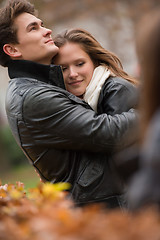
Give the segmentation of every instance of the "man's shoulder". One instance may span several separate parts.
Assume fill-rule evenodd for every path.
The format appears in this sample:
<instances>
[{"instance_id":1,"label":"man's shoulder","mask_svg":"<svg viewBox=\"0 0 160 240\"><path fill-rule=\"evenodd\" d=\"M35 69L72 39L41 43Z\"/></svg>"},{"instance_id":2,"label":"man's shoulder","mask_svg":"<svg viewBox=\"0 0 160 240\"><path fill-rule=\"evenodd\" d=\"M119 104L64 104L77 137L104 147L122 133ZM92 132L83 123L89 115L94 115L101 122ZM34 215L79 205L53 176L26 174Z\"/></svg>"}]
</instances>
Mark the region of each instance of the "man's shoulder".
<instances>
[{"instance_id":1,"label":"man's shoulder","mask_svg":"<svg viewBox=\"0 0 160 240\"><path fill-rule=\"evenodd\" d=\"M23 108L25 108L26 109L33 105L37 105L38 106L46 104L46 108L50 103L51 102L51 98L54 103L53 99L56 99L56 97L64 95L64 90L57 87L53 85L42 82L36 79L23 77L21 78L15 78L10 80L9 83L6 95L6 98L7 102L17 102L16 98L17 100L18 98L20 103L21 101Z\"/></svg>"},{"instance_id":2,"label":"man's shoulder","mask_svg":"<svg viewBox=\"0 0 160 240\"><path fill-rule=\"evenodd\" d=\"M26 93L31 95L34 96L34 93L41 91L40 92L52 91L53 92L59 91L60 93L61 89L60 88L50 84L40 81L38 79L23 77L19 77L21 78L15 78L10 80L9 82L8 89L12 89L16 90L17 94L19 93L23 94L27 94Z\"/></svg>"}]
</instances>

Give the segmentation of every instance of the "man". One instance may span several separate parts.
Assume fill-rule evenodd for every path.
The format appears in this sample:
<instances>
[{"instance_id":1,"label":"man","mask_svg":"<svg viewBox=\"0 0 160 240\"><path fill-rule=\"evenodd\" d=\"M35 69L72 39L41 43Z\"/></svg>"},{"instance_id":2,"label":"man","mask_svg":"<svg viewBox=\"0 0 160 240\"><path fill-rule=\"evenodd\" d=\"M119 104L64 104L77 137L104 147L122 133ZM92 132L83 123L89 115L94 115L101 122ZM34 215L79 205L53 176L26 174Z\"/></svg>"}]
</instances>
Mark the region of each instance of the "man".
<instances>
[{"instance_id":1,"label":"man","mask_svg":"<svg viewBox=\"0 0 160 240\"><path fill-rule=\"evenodd\" d=\"M35 11L33 6L25 0L12 0L1 10L0 17L0 50L1 48L0 61L1 65L8 67L9 75L11 79L8 89L6 99L6 109L9 123L14 136L17 142L24 152L32 164L37 170L44 181L56 182L63 181L71 183L72 187L70 191L75 201L79 204L104 200L115 194L120 194L120 183L115 184L115 173L108 172L104 177L104 165L108 165L108 160L103 152L108 154L118 147L124 147L132 142L126 142L119 140L126 134L128 129L135 125L137 117L133 110L119 115L111 116L104 115L98 116L95 113L85 102L66 91L65 89L60 66L49 65L53 56L57 54L58 50L53 41L51 35L51 30L45 28L41 20L35 16ZM116 198L116 204L114 199L113 204L117 205L118 199ZM101 162L105 163L102 166Z\"/></svg>"}]
</instances>

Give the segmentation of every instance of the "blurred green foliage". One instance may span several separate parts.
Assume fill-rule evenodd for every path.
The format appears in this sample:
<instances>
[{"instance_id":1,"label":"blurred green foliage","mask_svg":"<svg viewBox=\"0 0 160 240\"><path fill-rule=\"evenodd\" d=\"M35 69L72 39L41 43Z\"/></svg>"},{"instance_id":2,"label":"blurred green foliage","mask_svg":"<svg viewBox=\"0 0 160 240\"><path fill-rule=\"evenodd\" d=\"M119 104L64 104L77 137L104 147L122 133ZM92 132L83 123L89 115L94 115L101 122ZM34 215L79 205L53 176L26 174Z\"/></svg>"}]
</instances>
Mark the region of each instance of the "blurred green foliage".
<instances>
[{"instance_id":1,"label":"blurred green foliage","mask_svg":"<svg viewBox=\"0 0 160 240\"><path fill-rule=\"evenodd\" d=\"M0 172L4 171L3 170L3 167L9 169L7 168L12 168L18 165L22 165L27 163L25 162L29 162L28 161L25 156L23 152L17 144L14 138L8 125L4 126L0 129L1 147L1 155L3 155L3 157L1 160L1 165ZM3 150L3 154L2 152Z\"/></svg>"},{"instance_id":2,"label":"blurred green foliage","mask_svg":"<svg viewBox=\"0 0 160 240\"><path fill-rule=\"evenodd\" d=\"M2 185L7 184L9 183L14 184L19 181L24 183L25 187L25 189L33 188L37 186L40 182L40 179L34 170L34 169L29 163L24 165L18 166L15 167L17 168L13 168L0 174L0 179L2 183Z\"/></svg>"},{"instance_id":3,"label":"blurred green foliage","mask_svg":"<svg viewBox=\"0 0 160 240\"><path fill-rule=\"evenodd\" d=\"M14 138L8 125L6 125L0 128L0 160L1 164L0 171L0 181L1 181L3 185L7 183L11 183L14 184L18 181L23 182L26 188L26 189L34 187L38 184L40 180L38 176L35 172L33 167L31 166L23 152L17 144Z\"/></svg>"}]
</instances>

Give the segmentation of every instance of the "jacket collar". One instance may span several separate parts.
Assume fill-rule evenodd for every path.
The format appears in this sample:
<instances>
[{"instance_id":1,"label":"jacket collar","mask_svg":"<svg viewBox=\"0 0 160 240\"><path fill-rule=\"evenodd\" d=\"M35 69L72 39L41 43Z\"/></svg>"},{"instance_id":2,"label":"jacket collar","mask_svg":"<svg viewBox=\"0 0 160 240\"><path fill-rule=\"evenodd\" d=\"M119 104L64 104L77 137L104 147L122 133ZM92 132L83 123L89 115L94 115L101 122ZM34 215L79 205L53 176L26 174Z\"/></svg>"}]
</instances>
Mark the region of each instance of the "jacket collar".
<instances>
[{"instance_id":1,"label":"jacket collar","mask_svg":"<svg viewBox=\"0 0 160 240\"><path fill-rule=\"evenodd\" d=\"M30 61L26 60L11 60L9 63L8 68L8 72L9 76L11 79L16 78L31 78L36 79L43 82L57 86L62 88L65 89L65 88L61 67L57 65L45 65Z\"/></svg>"}]
</instances>

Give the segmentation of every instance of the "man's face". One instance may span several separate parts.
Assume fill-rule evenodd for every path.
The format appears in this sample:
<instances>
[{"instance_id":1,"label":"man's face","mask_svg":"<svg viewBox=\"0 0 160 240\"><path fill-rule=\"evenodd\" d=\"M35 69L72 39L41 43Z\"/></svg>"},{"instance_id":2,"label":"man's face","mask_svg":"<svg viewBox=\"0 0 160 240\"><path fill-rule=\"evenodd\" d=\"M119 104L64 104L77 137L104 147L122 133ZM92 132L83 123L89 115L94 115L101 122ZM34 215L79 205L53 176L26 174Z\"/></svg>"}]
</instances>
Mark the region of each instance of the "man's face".
<instances>
[{"instance_id":1,"label":"man's face","mask_svg":"<svg viewBox=\"0 0 160 240\"><path fill-rule=\"evenodd\" d=\"M34 16L28 13L22 13L16 18L14 22L14 26L18 29L17 32L18 44L15 44L15 46L18 50L20 54L19 60L20 59L21 59L33 61L44 64L50 64L52 57L57 54L58 50L59 50L57 46L54 43L51 36L52 31L44 27L42 21Z\"/></svg>"}]
</instances>

